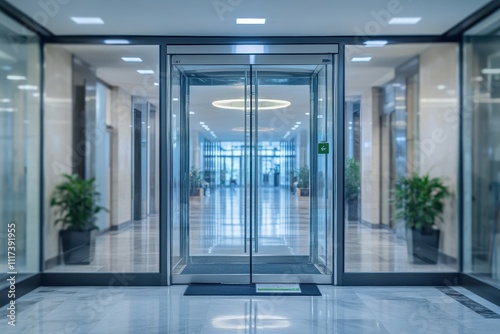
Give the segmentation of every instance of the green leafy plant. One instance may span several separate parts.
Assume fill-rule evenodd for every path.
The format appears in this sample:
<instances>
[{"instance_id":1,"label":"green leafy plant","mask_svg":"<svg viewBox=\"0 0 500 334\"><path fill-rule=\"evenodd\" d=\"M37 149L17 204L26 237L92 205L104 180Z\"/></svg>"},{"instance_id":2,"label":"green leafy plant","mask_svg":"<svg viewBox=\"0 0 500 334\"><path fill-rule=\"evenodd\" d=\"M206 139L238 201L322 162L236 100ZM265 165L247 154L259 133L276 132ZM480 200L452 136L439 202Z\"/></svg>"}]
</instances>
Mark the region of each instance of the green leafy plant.
<instances>
[{"instance_id":1,"label":"green leafy plant","mask_svg":"<svg viewBox=\"0 0 500 334\"><path fill-rule=\"evenodd\" d=\"M95 186L95 178L87 180L82 178L75 174L64 174L65 181L57 185L50 199L50 206L58 208L56 212L57 219L55 220L55 224L61 222L63 226L70 230L84 230L99 229L95 224L98 213L103 210L108 211L104 207L97 205L100 195Z\"/></svg>"},{"instance_id":2,"label":"green leafy plant","mask_svg":"<svg viewBox=\"0 0 500 334\"><path fill-rule=\"evenodd\" d=\"M310 173L309 168L309 167L305 165L301 167L300 167L298 171L298 183L297 187L300 188L309 188Z\"/></svg>"},{"instance_id":3,"label":"green leafy plant","mask_svg":"<svg viewBox=\"0 0 500 334\"><path fill-rule=\"evenodd\" d=\"M393 199L396 209L396 218L405 219L407 227L422 230L433 228L437 220L442 221L442 215L444 208L444 200L451 194L440 178L431 178L428 174L421 176L416 173L411 176L401 178L397 183L393 191Z\"/></svg>"},{"instance_id":4,"label":"green leafy plant","mask_svg":"<svg viewBox=\"0 0 500 334\"><path fill-rule=\"evenodd\" d=\"M346 200L350 201L354 201L358 199L360 192L361 181L360 172L360 165L356 160L352 158L348 158L346 161L345 170L345 192Z\"/></svg>"},{"instance_id":5,"label":"green leafy plant","mask_svg":"<svg viewBox=\"0 0 500 334\"><path fill-rule=\"evenodd\" d=\"M201 171L193 166L190 170L189 173L189 180L190 188L192 189L201 187Z\"/></svg>"}]
</instances>

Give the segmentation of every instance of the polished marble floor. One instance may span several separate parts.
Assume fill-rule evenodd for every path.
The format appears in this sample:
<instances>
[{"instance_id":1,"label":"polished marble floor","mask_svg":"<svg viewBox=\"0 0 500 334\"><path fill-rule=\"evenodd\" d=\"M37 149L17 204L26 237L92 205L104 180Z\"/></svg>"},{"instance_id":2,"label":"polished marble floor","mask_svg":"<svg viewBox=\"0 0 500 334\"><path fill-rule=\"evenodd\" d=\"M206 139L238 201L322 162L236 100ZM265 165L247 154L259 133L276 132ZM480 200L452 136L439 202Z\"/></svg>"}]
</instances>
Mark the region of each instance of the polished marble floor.
<instances>
[{"instance_id":1,"label":"polished marble floor","mask_svg":"<svg viewBox=\"0 0 500 334\"><path fill-rule=\"evenodd\" d=\"M320 286L322 297L210 296L183 296L186 286L179 285L168 287L41 287L17 300L17 316L15 328L7 326L6 307L0 308L0 333L55 333L59 334L74 333L108 334L113 333L250 333L279 333L294 334L323 333L356 334L370 333L403 334L466 334L497 333L500 326L500 308L482 299L462 287L450 288L452 292L476 306L472 309L435 287L346 287ZM477 305L482 307L482 312L476 312Z\"/></svg>"}]
</instances>

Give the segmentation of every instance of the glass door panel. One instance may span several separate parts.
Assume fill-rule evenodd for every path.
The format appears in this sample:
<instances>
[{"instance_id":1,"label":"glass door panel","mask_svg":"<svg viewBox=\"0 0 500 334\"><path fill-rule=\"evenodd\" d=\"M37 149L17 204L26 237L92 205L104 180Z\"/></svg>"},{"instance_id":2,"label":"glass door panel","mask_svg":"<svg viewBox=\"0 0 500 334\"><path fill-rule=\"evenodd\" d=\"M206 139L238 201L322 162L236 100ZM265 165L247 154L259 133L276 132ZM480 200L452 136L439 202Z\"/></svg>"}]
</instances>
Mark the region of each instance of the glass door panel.
<instances>
[{"instance_id":1,"label":"glass door panel","mask_svg":"<svg viewBox=\"0 0 500 334\"><path fill-rule=\"evenodd\" d=\"M216 57L186 56L172 56L170 102L173 155L173 173L172 244L172 283L242 283L261 282L278 283L294 281L324 283L332 283L332 216L333 194L332 153L318 155L318 143L331 143L332 119L332 57L315 55L309 63L306 56L297 57L299 65L294 65L293 57L256 56L253 62L260 65L250 64L249 57L221 56ZM287 65L261 65L266 62L279 64L285 57Z\"/></svg>"},{"instance_id":2,"label":"glass door panel","mask_svg":"<svg viewBox=\"0 0 500 334\"><path fill-rule=\"evenodd\" d=\"M173 74L181 73L184 92L178 96L172 95L172 110L178 110L172 116L173 125L179 119L181 132L179 165L182 182L180 191L182 199L180 219L183 233L177 232L172 236L184 238L181 260L173 271L173 283L199 282L250 283L250 252L248 226L246 190L247 178L245 164L249 163L246 157L247 145L245 135L245 101L247 93L247 78L249 66L223 66L174 65ZM179 242L173 240L174 250L173 254L177 255ZM226 108L217 107L218 103Z\"/></svg>"},{"instance_id":3,"label":"glass door panel","mask_svg":"<svg viewBox=\"0 0 500 334\"><path fill-rule=\"evenodd\" d=\"M259 65L252 67L253 89L259 101L252 110L255 115L254 119L256 131L254 169L256 177L253 186L255 190L255 217L252 221L253 234L252 281L273 283L307 282L330 283L332 271L332 245L331 206L333 202L327 180L332 180L332 164L329 154L318 154L318 143L331 141L331 121L328 117L332 109L327 107L331 99L328 95L327 78L332 79L328 70L328 65Z\"/></svg>"}]
</instances>

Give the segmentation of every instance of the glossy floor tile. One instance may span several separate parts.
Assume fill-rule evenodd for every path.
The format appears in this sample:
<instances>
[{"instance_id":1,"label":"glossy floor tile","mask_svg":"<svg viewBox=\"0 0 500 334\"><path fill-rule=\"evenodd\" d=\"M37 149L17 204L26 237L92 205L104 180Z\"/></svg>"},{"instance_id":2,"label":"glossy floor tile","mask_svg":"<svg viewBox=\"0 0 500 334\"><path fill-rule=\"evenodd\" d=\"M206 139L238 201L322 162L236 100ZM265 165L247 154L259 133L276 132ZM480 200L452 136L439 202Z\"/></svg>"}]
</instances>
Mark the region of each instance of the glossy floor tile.
<instances>
[{"instance_id":1,"label":"glossy floor tile","mask_svg":"<svg viewBox=\"0 0 500 334\"><path fill-rule=\"evenodd\" d=\"M93 333L250 333L341 333L352 334L375 333L395 334L432 333L466 334L497 333L500 326L500 320L487 318L434 287L347 287L319 286L323 295L319 297L277 296L264 297L254 296L183 296L186 286L165 287L41 287L17 300L17 324L15 328L7 325L6 307L1 308L0 333ZM472 300L493 313L500 314L500 307L486 301L463 288L453 288L461 297Z\"/></svg>"}]
</instances>

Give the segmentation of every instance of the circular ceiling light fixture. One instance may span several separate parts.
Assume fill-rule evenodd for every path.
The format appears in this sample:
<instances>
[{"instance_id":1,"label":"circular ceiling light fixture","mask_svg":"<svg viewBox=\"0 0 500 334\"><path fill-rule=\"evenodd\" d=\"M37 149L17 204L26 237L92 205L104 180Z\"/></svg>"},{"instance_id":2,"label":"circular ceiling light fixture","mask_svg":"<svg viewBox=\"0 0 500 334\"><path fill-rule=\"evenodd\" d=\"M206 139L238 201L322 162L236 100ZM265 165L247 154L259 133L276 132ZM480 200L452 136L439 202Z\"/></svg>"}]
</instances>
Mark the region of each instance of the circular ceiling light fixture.
<instances>
[{"instance_id":1,"label":"circular ceiling light fixture","mask_svg":"<svg viewBox=\"0 0 500 334\"><path fill-rule=\"evenodd\" d=\"M258 110L271 110L284 108L289 107L291 103L285 100L269 99L258 99ZM240 110L244 110L245 104L245 99L227 99L225 100L218 100L211 103L215 107L225 109ZM250 108L250 102L248 99L247 103L247 107Z\"/></svg>"},{"instance_id":2,"label":"circular ceiling light fixture","mask_svg":"<svg viewBox=\"0 0 500 334\"><path fill-rule=\"evenodd\" d=\"M259 127L258 130L260 132L269 132L274 131L274 128L268 127ZM232 129L232 131L239 132L244 132L245 130L245 128L243 127L236 127Z\"/></svg>"}]
</instances>

